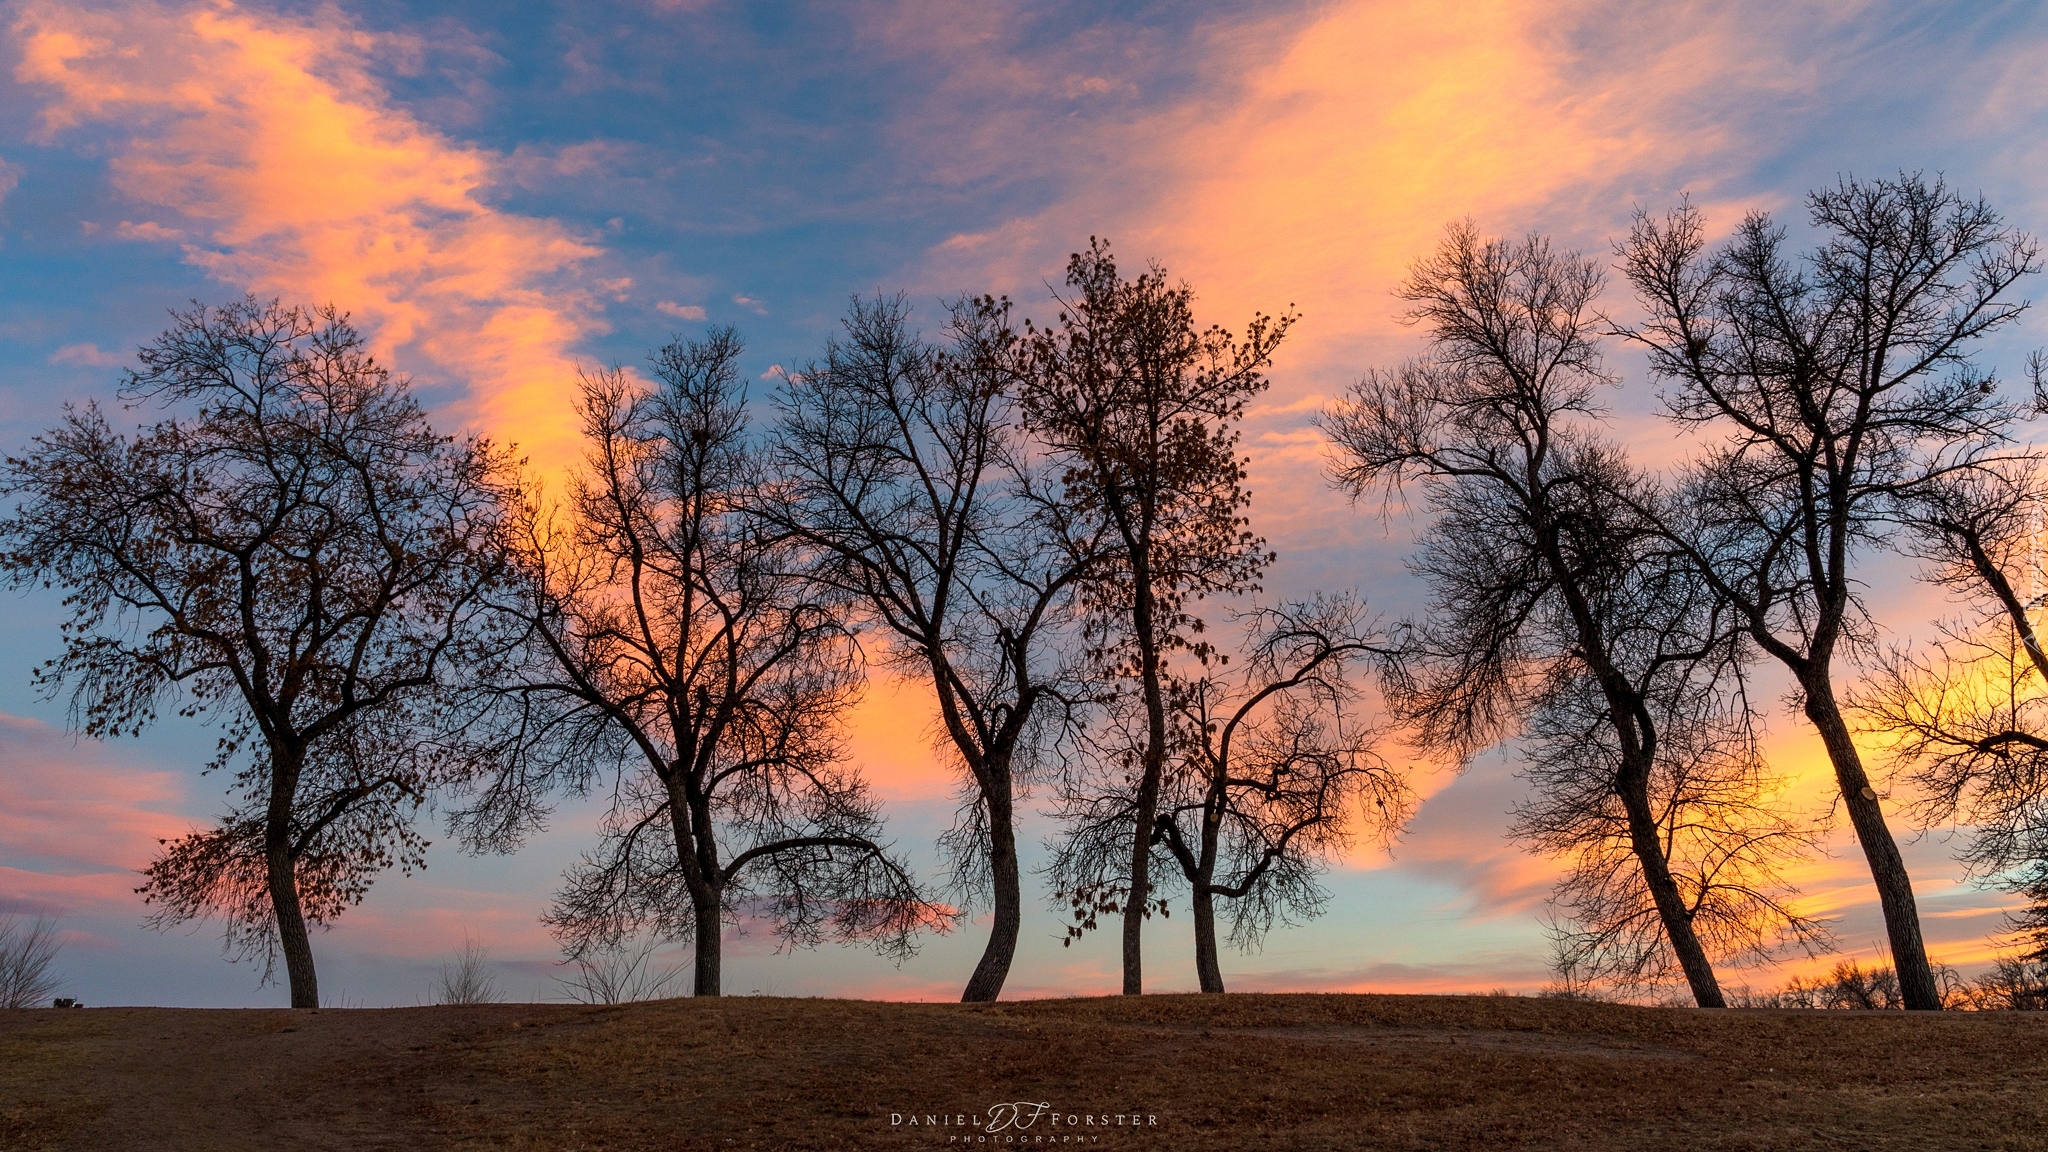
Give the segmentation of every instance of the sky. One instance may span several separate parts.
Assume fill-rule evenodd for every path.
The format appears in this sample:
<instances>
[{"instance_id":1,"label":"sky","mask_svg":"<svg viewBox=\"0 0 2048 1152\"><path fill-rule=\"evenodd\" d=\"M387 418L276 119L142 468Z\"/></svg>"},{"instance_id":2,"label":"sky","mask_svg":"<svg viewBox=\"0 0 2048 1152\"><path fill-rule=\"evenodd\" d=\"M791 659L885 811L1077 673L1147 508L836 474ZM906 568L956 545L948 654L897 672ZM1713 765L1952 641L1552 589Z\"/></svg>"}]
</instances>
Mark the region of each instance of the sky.
<instances>
[{"instance_id":1,"label":"sky","mask_svg":"<svg viewBox=\"0 0 2048 1152\"><path fill-rule=\"evenodd\" d=\"M1255 524L1278 551L1272 595L1353 588L1393 615L1420 608L1423 591L1403 567L1416 527L1404 512L1354 506L1329 486L1313 415L1362 373L1419 351L1391 289L1454 219L1604 255L1635 209L1693 200L1719 235L1752 209L1775 212L1800 235L1802 194L1841 177L1936 171L2038 234L2048 223L2048 11L2029 3L1330 0L1323 3L729 3L707 0L502 4L392 0L343 4L30 1L0 6L0 450L16 451L71 403L111 398L120 370L180 306L248 293L346 308L429 401L438 424L516 443L538 474L555 475L577 454L566 402L578 368L637 364L670 337L736 324L764 397L780 372L818 354L853 294L906 292L931 328L949 296L1001 292L1038 317L1069 253L1103 235L1126 264L1156 261L1195 288L1199 319L1240 329L1255 311L1301 313L1246 424ZM198 775L214 737L196 724L166 720L142 738L98 744L68 735L64 702L38 696L30 672L57 652L58 594L10 594L0 638L0 910L61 917L67 990L91 1004L267 1005L287 997L221 957L215 928L154 932L133 889L155 846L217 812L223 781ZM1560 867L1506 840L1507 813L1523 795L1510 750L1418 778L1426 801L1391 849L1362 843L1331 869L1327 912L1223 963L1232 989L1533 992L1548 981L1544 901ZM333 1004L412 1004L465 940L486 946L510 997L560 998L556 949L538 919L561 872L594 839L595 811L569 806L515 857L470 858L436 842L424 874L386 877L314 944ZM987 925L970 922L899 967L853 947L780 955L759 931L728 944L729 991L953 999L979 954ZM925 868L952 810L951 783L929 754L927 706L915 686L875 683L856 720L852 747L886 803L892 835ZM2006 897L1967 884L1942 829L1916 835L1893 804L1934 957L1968 971L1990 960ZM1102 994L1118 987L1114 931L1065 947L1052 909L1028 898L1024 940L1006 995ZM1794 877L1852 958L1878 960L1882 928L1859 853L1844 833ZM1615 430L1652 466L1680 453L1639 362L1611 348ZM1887 634L1907 641L1955 610L1897 562L1872 565L1869 592ZM1825 759L1795 713L1777 710L1768 747L1797 804L1827 803ZM1148 926L1148 989L1195 987L1185 915ZM1983 352L2007 377L2048 336L2033 314ZM1817 962L1799 960L1726 979L1766 988ZM1632 305L1610 285L1602 306L1624 320Z\"/></svg>"}]
</instances>

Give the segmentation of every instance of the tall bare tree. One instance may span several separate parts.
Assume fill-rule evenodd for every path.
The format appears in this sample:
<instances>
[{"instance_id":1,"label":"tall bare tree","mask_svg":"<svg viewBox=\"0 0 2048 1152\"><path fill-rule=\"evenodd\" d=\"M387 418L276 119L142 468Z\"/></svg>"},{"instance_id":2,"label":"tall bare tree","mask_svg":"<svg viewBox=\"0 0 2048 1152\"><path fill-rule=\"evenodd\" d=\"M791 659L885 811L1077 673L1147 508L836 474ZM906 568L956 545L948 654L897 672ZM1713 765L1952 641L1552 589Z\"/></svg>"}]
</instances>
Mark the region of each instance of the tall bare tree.
<instances>
[{"instance_id":1,"label":"tall bare tree","mask_svg":"<svg viewBox=\"0 0 2048 1152\"><path fill-rule=\"evenodd\" d=\"M1647 660L1667 659L1645 699L1658 747L1639 800L1616 786L1621 755L1604 696L1593 677L1582 672L1547 695L1526 726L1527 768L1535 796L1516 808L1511 835L1570 863L1552 898L1559 917L1550 924L1560 985L1572 991L1603 985L1628 990L1654 989L1688 976L1668 941L1663 909L1645 878L1639 836L1645 815L1687 923L1705 955L1715 966L1765 963L1796 947L1810 956L1833 947L1827 926L1797 911L1798 890L1784 880L1784 871L1815 851L1818 828L1784 810L1786 780L1771 773L1760 752L1747 702L1711 680L1712 666L1689 662L1674 669L1668 649ZM1636 636L1653 644L1665 637Z\"/></svg>"},{"instance_id":2,"label":"tall bare tree","mask_svg":"<svg viewBox=\"0 0 2048 1152\"><path fill-rule=\"evenodd\" d=\"M167 703L225 727L212 769L235 768L239 800L215 827L169 842L140 891L160 909L159 925L221 913L231 953L263 959L266 981L281 950L295 1008L320 1006L308 924L326 924L359 899L381 870L424 864L411 817L434 790L466 779L481 766L442 742L443 692L457 666L486 646L480 599L502 581L500 460L482 440L454 441L432 430L406 383L375 362L344 315L251 299L179 314L123 377L122 398L177 412L129 438L113 431L97 406L74 411L7 466L1 489L21 502L1 527L10 578L70 589L63 654L37 672L45 686L72 685L74 726L89 736L137 735Z\"/></svg>"},{"instance_id":3,"label":"tall bare tree","mask_svg":"<svg viewBox=\"0 0 2048 1152\"><path fill-rule=\"evenodd\" d=\"M1356 602L1347 598L1324 598L1251 613L1252 643L1243 672L1231 679L1209 674L1174 689L1176 721L1184 733L1181 761L1170 773L1154 832L1178 863L1191 895L1198 982L1203 993L1224 992L1216 932L1216 900L1228 900L1229 942L1240 949L1254 948L1274 924L1318 916L1327 898L1316 877L1331 855L1347 845L1361 817L1380 838L1390 837L1412 813L1413 795L1404 774L1376 754L1379 731L1360 714L1356 666L1381 661L1390 650Z\"/></svg>"},{"instance_id":4,"label":"tall bare tree","mask_svg":"<svg viewBox=\"0 0 2048 1152\"><path fill-rule=\"evenodd\" d=\"M493 738L504 770L463 819L473 841L515 839L550 783L584 791L608 779L613 799L599 848L571 870L548 918L573 959L588 958L639 934L695 941L694 994L720 995L723 929L743 914L764 917L787 944L865 938L886 955L908 955L920 930L947 927L949 912L928 902L881 838L879 806L844 756L841 724L861 681L844 596L806 574L811 557L752 513L763 499L765 447L748 436L736 333L718 328L701 340L674 342L656 353L651 390L616 368L584 377L579 402L588 460L559 516L529 505L518 525L519 593L496 604L522 623L528 663L483 691L496 707L479 726Z\"/></svg>"},{"instance_id":5,"label":"tall bare tree","mask_svg":"<svg viewBox=\"0 0 2048 1152\"><path fill-rule=\"evenodd\" d=\"M1065 470L1062 479L1069 508L1101 527L1112 561L1092 571L1082 586L1101 667L1136 693L1144 721L1135 735L1129 867L1101 902L1122 904L1123 993L1142 993L1141 926L1153 907L1150 861L1160 790L1169 753L1168 659L1175 651L1200 660L1209 652L1192 605L1198 598L1250 590L1271 554L1247 527L1243 461L1236 454L1239 421L1249 400L1267 387L1266 371L1293 318L1255 315L1241 341L1220 327L1198 328L1193 317L1191 287L1173 284L1157 264L1133 279L1122 278L1107 243L1093 238L1087 250L1070 258L1054 324L1026 327L1022 340L1020 395L1028 430Z\"/></svg>"},{"instance_id":6,"label":"tall bare tree","mask_svg":"<svg viewBox=\"0 0 2048 1152\"><path fill-rule=\"evenodd\" d=\"M1941 635L1918 651L1891 649L1853 699L1869 726L1889 737L1891 756L1905 769L1918 794L1915 815L1928 824L1962 821L1971 830L1963 858L1977 876L2027 895L2030 903L2012 924L2032 950L2048 950L2048 742L2048 658L2033 622L2042 602L2040 540L2048 500L2038 458L2024 457L1947 476L1924 489L1906 511L1933 581L1954 591L1972 609L1966 618L1940 624Z\"/></svg>"},{"instance_id":7,"label":"tall bare tree","mask_svg":"<svg viewBox=\"0 0 2048 1152\"><path fill-rule=\"evenodd\" d=\"M1023 916L1015 805L1028 791L1042 746L1076 716L1076 691L1055 641L1073 614L1075 584L1096 561L1097 546L1058 499L1057 485L1021 442L1013 392L1016 343L1004 302L982 297L954 305L943 349L918 338L900 299L853 302L844 340L831 343L822 361L789 378L777 460L786 485L761 514L822 554L816 575L849 596L882 633L894 662L931 685L948 748L968 777L960 819L945 841L960 892L993 904L991 937L962 995L965 1001L995 1000L1012 964Z\"/></svg>"},{"instance_id":8,"label":"tall bare tree","mask_svg":"<svg viewBox=\"0 0 2048 1152\"><path fill-rule=\"evenodd\" d=\"M1803 257L1788 252L1785 232L1764 213L1747 216L1728 243L1710 252L1699 212L1683 205L1660 222L1642 214L1618 254L1648 318L1619 332L1647 352L1675 422L1718 437L1690 474L1687 518L1669 534L1741 616L1753 641L1797 680L1805 714L1827 748L1842 798L1874 878L1906 1007L1938 1010L1942 998L1924 946L1910 879L1841 707L1834 684L1834 660L1872 635L1855 576L1866 554L1893 541L1900 507L1943 478L1977 463L2002 440L2015 412L1971 361L1979 340L2015 320L2026 306L2009 291L2038 267L2037 245L1985 204L1915 174L1893 180L1845 181L1806 200L1821 242Z\"/></svg>"},{"instance_id":9,"label":"tall bare tree","mask_svg":"<svg viewBox=\"0 0 2048 1152\"><path fill-rule=\"evenodd\" d=\"M1400 294L1431 335L1433 358L1366 376L1323 421L1338 451L1336 480L1356 496L1419 482L1433 516L1415 566L1432 587L1432 610L1408 640L1407 673L1393 696L1399 713L1416 726L1421 747L1464 758L1505 739L1531 735L1531 775L1542 795L1521 822L1542 847L1595 853L1562 903L1589 917L1600 955L1619 959L1616 910L1655 912L1628 918L1625 973L1673 957L1700 1006L1724 1007L1705 927L1784 913L1784 900L1725 902L1726 890L1705 878L1711 859L1684 860L1694 849L1743 864L1745 888L1769 889L1769 861L1746 810L1717 789L1682 789L1677 779L1727 779L1666 728L1696 733L1700 716L1734 719L1739 737L1742 707L1693 713L1689 700L1735 688L1743 658L1728 604L1665 547L1641 508L1661 505L1655 486L1598 434L1602 373L1589 309L1603 279L1595 262L1533 237L1519 243L1483 239L1465 223L1453 227L1436 255L1418 263ZM1703 847L1682 837L1704 821L1733 822L1735 834Z\"/></svg>"}]
</instances>

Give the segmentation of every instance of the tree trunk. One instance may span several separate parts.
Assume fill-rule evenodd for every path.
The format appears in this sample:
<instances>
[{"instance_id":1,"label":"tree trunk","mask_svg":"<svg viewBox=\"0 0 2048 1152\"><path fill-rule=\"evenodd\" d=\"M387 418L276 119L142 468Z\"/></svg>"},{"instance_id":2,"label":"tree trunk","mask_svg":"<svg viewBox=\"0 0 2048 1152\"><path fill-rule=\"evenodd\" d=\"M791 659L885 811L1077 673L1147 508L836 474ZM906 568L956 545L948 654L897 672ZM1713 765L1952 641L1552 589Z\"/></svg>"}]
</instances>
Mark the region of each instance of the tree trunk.
<instances>
[{"instance_id":1,"label":"tree trunk","mask_svg":"<svg viewBox=\"0 0 2048 1152\"><path fill-rule=\"evenodd\" d=\"M303 758L296 750L271 747L271 792L265 823L265 853L268 888L273 907L280 948L284 955L292 1008L313 1010L320 1007L316 974L309 935L296 886L295 865L291 842L291 812Z\"/></svg>"},{"instance_id":2,"label":"tree trunk","mask_svg":"<svg viewBox=\"0 0 2048 1152\"><path fill-rule=\"evenodd\" d=\"M1123 910L1123 995L1142 995L1142 928L1150 901L1149 862L1165 757L1166 718L1150 582L1149 557L1142 552L1143 545L1134 545L1133 576L1134 589L1133 628L1140 651L1140 675L1149 728L1136 804L1129 892Z\"/></svg>"},{"instance_id":3,"label":"tree trunk","mask_svg":"<svg viewBox=\"0 0 2048 1152\"><path fill-rule=\"evenodd\" d=\"M1157 699L1159 703L1143 763L1143 774L1137 795L1130 875L1130 889L1123 908L1122 956L1123 964L1123 995L1142 995L1142 968L1141 935L1150 897L1149 868L1152 835L1161 787L1164 747L1163 701L1159 697L1155 662L1147 686L1148 710Z\"/></svg>"},{"instance_id":4,"label":"tree trunk","mask_svg":"<svg viewBox=\"0 0 2048 1152\"><path fill-rule=\"evenodd\" d=\"M1647 792L1647 770L1640 772L1626 769L1616 780L1617 790L1627 812L1632 848L1656 907L1667 941L1677 958L1699 1008L1723 1008L1727 1007L1710 961L1694 930L1692 919L1670 870L1657 825L1651 812Z\"/></svg>"},{"instance_id":5,"label":"tree trunk","mask_svg":"<svg viewBox=\"0 0 2048 1152\"><path fill-rule=\"evenodd\" d=\"M984 798L988 808L994 909L990 937L983 954L962 995L962 1002L986 1002L998 999L1014 957L1021 926L1021 887L1014 826L1014 814L1008 770L998 773L990 769L989 776L1000 781L1000 788L989 787Z\"/></svg>"},{"instance_id":6,"label":"tree trunk","mask_svg":"<svg viewBox=\"0 0 2048 1152\"><path fill-rule=\"evenodd\" d=\"M1156 813L1158 786L1155 774L1149 772L1140 787L1138 812L1141 823L1134 837L1129 891L1123 907L1122 938L1123 995L1141 995L1143 990L1141 940L1146 908L1149 903L1149 869L1151 816Z\"/></svg>"},{"instance_id":7,"label":"tree trunk","mask_svg":"<svg viewBox=\"0 0 2048 1152\"><path fill-rule=\"evenodd\" d=\"M707 897L693 897L695 949L693 994L698 997L717 997L721 995L722 932L721 901L715 893Z\"/></svg>"},{"instance_id":8,"label":"tree trunk","mask_svg":"<svg viewBox=\"0 0 2048 1152\"><path fill-rule=\"evenodd\" d=\"M1197 973L1201 992L1219 994L1226 992L1220 970L1213 903L1213 893L1209 891L1205 880L1197 880L1193 886L1192 902Z\"/></svg>"},{"instance_id":9,"label":"tree trunk","mask_svg":"<svg viewBox=\"0 0 2048 1152\"><path fill-rule=\"evenodd\" d=\"M679 755L663 780L668 795L672 834L692 904L694 939L694 996L721 996L722 896L723 885L708 804L688 786L688 761Z\"/></svg>"},{"instance_id":10,"label":"tree trunk","mask_svg":"<svg viewBox=\"0 0 2048 1152\"><path fill-rule=\"evenodd\" d=\"M1907 1010L1940 1010L1940 993L1927 957L1909 876L1834 696L1824 669L1814 675L1801 677L1806 714L1824 741L1851 821L1868 863L1884 915L1895 972Z\"/></svg>"}]
</instances>

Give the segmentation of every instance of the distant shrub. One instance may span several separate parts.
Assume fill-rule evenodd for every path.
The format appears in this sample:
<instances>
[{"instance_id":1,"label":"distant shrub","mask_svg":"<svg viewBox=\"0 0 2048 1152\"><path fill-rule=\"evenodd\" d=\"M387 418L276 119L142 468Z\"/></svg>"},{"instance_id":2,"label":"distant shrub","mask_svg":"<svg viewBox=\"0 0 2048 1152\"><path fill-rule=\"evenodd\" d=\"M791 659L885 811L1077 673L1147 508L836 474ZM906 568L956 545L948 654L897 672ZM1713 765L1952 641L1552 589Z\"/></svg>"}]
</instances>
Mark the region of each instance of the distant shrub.
<instances>
[{"instance_id":1,"label":"distant shrub","mask_svg":"<svg viewBox=\"0 0 2048 1152\"><path fill-rule=\"evenodd\" d=\"M1744 988L1729 999L1732 1007L1804 1009L1900 1009L1904 1006L1894 969L1884 966L1865 969L1853 961L1843 961L1824 976L1811 979L1794 978L1778 991L1754 993ZM1934 966L1944 1009L1974 1011L2048 1011L2048 958L2004 957L1975 981L1966 980L1950 966Z\"/></svg>"},{"instance_id":2,"label":"distant shrub","mask_svg":"<svg viewBox=\"0 0 2048 1152\"><path fill-rule=\"evenodd\" d=\"M684 973L680 966L654 964L654 953L661 942L649 936L636 941L629 940L612 949L593 948L573 959L575 975L555 978L570 999L587 1004L614 1004L662 998L671 995L673 986Z\"/></svg>"},{"instance_id":3,"label":"distant shrub","mask_svg":"<svg viewBox=\"0 0 2048 1152\"><path fill-rule=\"evenodd\" d=\"M1969 985L1963 1002L1955 1006L1982 1011L2048 1011L2048 956L2018 957L2007 956L1998 960L1990 970Z\"/></svg>"},{"instance_id":4,"label":"distant shrub","mask_svg":"<svg viewBox=\"0 0 2048 1152\"><path fill-rule=\"evenodd\" d=\"M15 914L0 915L0 1008L38 1007L49 1001L62 982L54 970L54 963L61 946L57 938L56 920L44 915L27 921Z\"/></svg>"},{"instance_id":5,"label":"distant shrub","mask_svg":"<svg viewBox=\"0 0 2048 1152\"><path fill-rule=\"evenodd\" d=\"M475 940L466 938L462 948L453 959L442 964L437 975L434 993L435 1003L445 1005L472 1005L496 1003L503 999L496 986L496 977L488 968L488 950Z\"/></svg>"}]
</instances>

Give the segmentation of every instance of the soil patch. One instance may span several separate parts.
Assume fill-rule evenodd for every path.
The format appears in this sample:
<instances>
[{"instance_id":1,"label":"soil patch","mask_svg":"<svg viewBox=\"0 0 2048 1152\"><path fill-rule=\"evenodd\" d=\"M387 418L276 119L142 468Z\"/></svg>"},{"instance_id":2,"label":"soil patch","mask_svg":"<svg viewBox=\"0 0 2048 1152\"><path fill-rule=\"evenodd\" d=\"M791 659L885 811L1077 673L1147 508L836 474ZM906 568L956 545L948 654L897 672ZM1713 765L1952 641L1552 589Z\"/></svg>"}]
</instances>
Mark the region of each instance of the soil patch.
<instances>
[{"instance_id":1,"label":"soil patch","mask_svg":"<svg viewBox=\"0 0 2048 1152\"><path fill-rule=\"evenodd\" d=\"M758 998L665 1001L606 1008L554 1004L327 1011L108 1009L0 1011L0 1149L122 1150L633 1149L1000 1147L1402 1149L1493 1147L1619 1149L2048 1149L2048 1015L1656 1010L1520 998L1230 994L950 1005Z\"/></svg>"}]
</instances>

